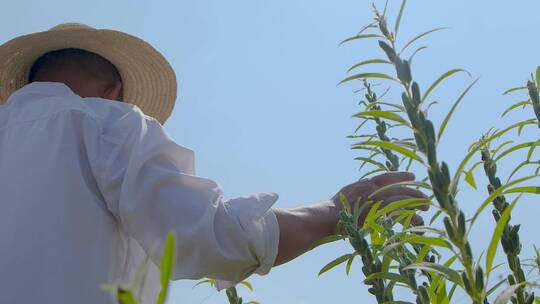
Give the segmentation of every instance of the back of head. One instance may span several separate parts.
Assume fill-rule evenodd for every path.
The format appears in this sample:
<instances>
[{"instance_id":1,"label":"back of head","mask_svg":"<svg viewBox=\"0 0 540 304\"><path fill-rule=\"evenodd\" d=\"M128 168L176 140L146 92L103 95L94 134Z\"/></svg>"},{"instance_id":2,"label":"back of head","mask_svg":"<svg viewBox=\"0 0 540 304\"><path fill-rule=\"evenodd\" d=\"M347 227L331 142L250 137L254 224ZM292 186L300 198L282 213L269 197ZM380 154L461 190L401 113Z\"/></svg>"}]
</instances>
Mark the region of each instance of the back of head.
<instances>
[{"instance_id":1,"label":"back of head","mask_svg":"<svg viewBox=\"0 0 540 304\"><path fill-rule=\"evenodd\" d=\"M28 82L42 81L43 82L60 82L65 84L71 88L75 93L83 97L100 97L121 100L121 77L118 71L114 65L106 59L94 53L79 49L69 48L52 51L44 54L35 61L30 71ZM114 88L118 88L118 94L105 94Z\"/></svg>"}]
</instances>

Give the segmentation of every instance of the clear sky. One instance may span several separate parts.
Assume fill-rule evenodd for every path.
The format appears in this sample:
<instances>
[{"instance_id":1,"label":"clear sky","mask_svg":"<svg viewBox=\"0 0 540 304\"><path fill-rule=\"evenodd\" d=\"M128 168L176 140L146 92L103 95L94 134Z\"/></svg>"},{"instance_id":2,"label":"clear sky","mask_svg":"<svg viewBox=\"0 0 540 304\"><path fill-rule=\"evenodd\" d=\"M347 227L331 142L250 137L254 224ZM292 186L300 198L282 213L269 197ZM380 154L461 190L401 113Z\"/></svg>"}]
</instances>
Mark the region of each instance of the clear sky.
<instances>
[{"instance_id":1,"label":"clear sky","mask_svg":"<svg viewBox=\"0 0 540 304\"><path fill-rule=\"evenodd\" d=\"M353 159L356 154L348 149L351 141L345 138L354 128L356 122L349 117L358 110L352 85L335 86L346 74L346 69L358 61L382 56L372 40L339 47L338 42L353 34L371 19L370 1L360 0L327 1L287 0L206 0L190 1L174 0L138 1L119 0L109 1L26 0L4 2L0 14L0 41L5 41L18 35L47 29L63 22L82 22L95 27L116 29L136 35L150 42L170 60L180 80L179 98L172 116L165 126L175 141L196 150L198 174L215 180L222 185L228 198L259 191L272 191L281 194L276 207L285 208L328 199L345 184L354 181L360 174ZM410 38L416 33L440 26L450 26L450 30L436 34L419 45L428 44L429 48L416 57L413 72L424 88L447 69L459 67L469 70L480 82L458 110L441 145L441 158L449 161L454 169L469 145L491 126L503 126L518 118L530 117L530 112L500 120L500 112L523 96L504 97L500 94L507 88L522 84L540 62L538 37L540 2L534 0L508 1L476 1L464 0L442 1L410 0L402 25L401 39ZM346 245L332 244L310 253L272 271L269 275L250 279L257 291L250 295L240 288L246 299L255 299L263 303L319 304L326 303L374 303L362 282L359 264L355 264L352 274L347 278L342 267L317 278L318 270L327 262L349 251ZM206 304L225 303L225 296L205 287L192 288L194 281L175 282L170 303ZM527 245L536 240L540 207L532 198L518 206L513 220L523 223L522 237ZM443 86L435 96L440 103L432 110L434 120L438 122L470 79L461 76ZM460 202L469 215L484 196L484 183L479 175L480 190L475 193L463 187ZM488 215L483 218L472 236L476 255L494 227ZM393 16L400 3L390 0ZM526 255L532 252L529 244L524 250ZM529 134L539 131L531 128Z\"/></svg>"}]
</instances>

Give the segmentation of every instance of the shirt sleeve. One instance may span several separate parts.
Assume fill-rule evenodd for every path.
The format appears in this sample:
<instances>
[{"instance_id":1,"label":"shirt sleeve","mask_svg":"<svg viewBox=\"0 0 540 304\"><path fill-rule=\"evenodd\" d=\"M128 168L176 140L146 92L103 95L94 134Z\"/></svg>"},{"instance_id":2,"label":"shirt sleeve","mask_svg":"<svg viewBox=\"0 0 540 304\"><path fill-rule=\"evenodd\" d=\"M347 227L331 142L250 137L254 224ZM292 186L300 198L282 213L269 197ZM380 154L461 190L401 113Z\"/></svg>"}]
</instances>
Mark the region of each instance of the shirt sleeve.
<instances>
[{"instance_id":1,"label":"shirt sleeve","mask_svg":"<svg viewBox=\"0 0 540 304\"><path fill-rule=\"evenodd\" d=\"M264 274L269 272L276 259L279 235L277 220L271 208L278 196L272 193L260 193L224 201L222 189L210 179L194 176L194 156L192 151L176 144L165 132L159 123L135 110L102 130L99 147L101 158L98 183L107 205L127 234L138 241L147 253L153 252L152 259L158 265L166 236L171 230L177 234L177 262L173 279L198 279L203 277L238 282L253 273Z\"/></svg>"}]
</instances>

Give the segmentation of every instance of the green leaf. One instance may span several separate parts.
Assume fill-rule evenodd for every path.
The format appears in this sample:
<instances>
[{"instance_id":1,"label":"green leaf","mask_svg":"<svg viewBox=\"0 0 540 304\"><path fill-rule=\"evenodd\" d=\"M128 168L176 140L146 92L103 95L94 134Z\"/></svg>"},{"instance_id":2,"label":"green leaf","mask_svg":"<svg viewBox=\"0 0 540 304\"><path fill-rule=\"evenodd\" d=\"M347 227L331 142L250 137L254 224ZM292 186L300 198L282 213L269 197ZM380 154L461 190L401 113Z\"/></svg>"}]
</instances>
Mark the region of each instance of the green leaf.
<instances>
[{"instance_id":1,"label":"green leaf","mask_svg":"<svg viewBox=\"0 0 540 304\"><path fill-rule=\"evenodd\" d=\"M421 157L419 156L414 152L396 144L391 142L381 141L366 141L353 145L353 149L360 146L374 146L388 149L420 162L421 164L425 164L424 163Z\"/></svg>"},{"instance_id":2,"label":"green leaf","mask_svg":"<svg viewBox=\"0 0 540 304\"><path fill-rule=\"evenodd\" d=\"M520 87L515 87L507 90L502 94L505 95L506 95L513 92L523 90L527 90L527 87L526 86L522 86Z\"/></svg>"},{"instance_id":3,"label":"green leaf","mask_svg":"<svg viewBox=\"0 0 540 304\"><path fill-rule=\"evenodd\" d=\"M202 280L196 283L192 288L194 288L200 285L207 284L208 284L212 287L215 287L216 283L216 280L214 279L205 279L203 280Z\"/></svg>"},{"instance_id":4,"label":"green leaf","mask_svg":"<svg viewBox=\"0 0 540 304\"><path fill-rule=\"evenodd\" d=\"M510 106L510 107L505 110L501 116L502 117L503 117L508 113L517 108L522 106L523 107L528 106L526 105L531 105L530 100L526 100L514 104Z\"/></svg>"},{"instance_id":5,"label":"green leaf","mask_svg":"<svg viewBox=\"0 0 540 304\"><path fill-rule=\"evenodd\" d=\"M343 240L343 237L340 235L331 235L322 238L315 243L309 250L315 249L315 248L325 244L331 243L339 240Z\"/></svg>"},{"instance_id":6,"label":"green leaf","mask_svg":"<svg viewBox=\"0 0 540 304\"><path fill-rule=\"evenodd\" d=\"M515 185L537 177L537 175L533 175L518 179L500 187L491 193L487 199L482 203L471 220L471 227L482 211L498 196L503 194L518 193L537 193L538 187L519 187L507 190L509 188Z\"/></svg>"},{"instance_id":7,"label":"green leaf","mask_svg":"<svg viewBox=\"0 0 540 304\"><path fill-rule=\"evenodd\" d=\"M350 72L355 69L361 66L371 64L390 64L392 63L387 60L379 59L373 59L369 60L363 61L354 65L349 68L347 72Z\"/></svg>"},{"instance_id":8,"label":"green leaf","mask_svg":"<svg viewBox=\"0 0 540 304\"><path fill-rule=\"evenodd\" d=\"M465 176L465 180L470 186L476 190L477 188L475 181L474 176L472 172L473 171L466 171L464 172Z\"/></svg>"},{"instance_id":9,"label":"green leaf","mask_svg":"<svg viewBox=\"0 0 540 304\"><path fill-rule=\"evenodd\" d=\"M425 49L427 49L427 46L422 46L418 48L411 54L411 56L409 58L409 63L412 63L413 60L416 55L416 54Z\"/></svg>"},{"instance_id":10,"label":"green leaf","mask_svg":"<svg viewBox=\"0 0 540 304\"><path fill-rule=\"evenodd\" d=\"M448 248L452 248L451 244L447 241L441 238L437 237L429 237L418 235L410 235L404 239L407 243L416 244L431 245L429 246Z\"/></svg>"},{"instance_id":11,"label":"green leaf","mask_svg":"<svg viewBox=\"0 0 540 304\"><path fill-rule=\"evenodd\" d=\"M375 34L359 34L354 36L353 36L346 39L340 42L339 46L343 45L345 43L352 41L361 39L378 38L384 38L383 36Z\"/></svg>"},{"instance_id":12,"label":"green leaf","mask_svg":"<svg viewBox=\"0 0 540 304\"><path fill-rule=\"evenodd\" d=\"M341 256L336 259L332 261L326 265L320 270L318 274L319 276L333 268L343 263L348 260L351 256L356 255L354 254L346 254L342 256Z\"/></svg>"},{"instance_id":13,"label":"green leaf","mask_svg":"<svg viewBox=\"0 0 540 304\"><path fill-rule=\"evenodd\" d=\"M379 272L371 274L370 275L366 277L364 281L368 282L374 280L379 279L393 281L399 282L404 284L408 284L408 279L405 277L396 273L386 272Z\"/></svg>"},{"instance_id":14,"label":"green leaf","mask_svg":"<svg viewBox=\"0 0 540 304\"><path fill-rule=\"evenodd\" d=\"M167 296L170 283L174 270L176 253L176 240L175 233L171 231L167 236L161 262L161 290L158 296L156 304L164 304Z\"/></svg>"},{"instance_id":15,"label":"green leaf","mask_svg":"<svg viewBox=\"0 0 540 304\"><path fill-rule=\"evenodd\" d=\"M402 112L406 112L405 108L403 106L396 104L385 102L379 101L375 101L377 102L370 102L368 106L365 108L370 109L374 106L377 106L384 105L392 107Z\"/></svg>"},{"instance_id":16,"label":"green leaf","mask_svg":"<svg viewBox=\"0 0 540 304\"><path fill-rule=\"evenodd\" d=\"M365 163L373 164L374 165L381 169L386 171L387 169L385 165L370 158L362 157L358 157L354 159L357 160L362 161ZM359 168L363 168L364 163L363 165Z\"/></svg>"},{"instance_id":17,"label":"green leaf","mask_svg":"<svg viewBox=\"0 0 540 304\"><path fill-rule=\"evenodd\" d=\"M528 147L532 147L540 145L540 143L539 141L535 141L533 142L529 142L523 143L513 146L502 152L493 160L496 162L500 160L504 157L514 152Z\"/></svg>"},{"instance_id":18,"label":"green leaf","mask_svg":"<svg viewBox=\"0 0 540 304\"><path fill-rule=\"evenodd\" d=\"M353 263L354 259L356 255L354 255L348 259L346 266L346 274L349 275L351 267Z\"/></svg>"},{"instance_id":19,"label":"green leaf","mask_svg":"<svg viewBox=\"0 0 540 304\"><path fill-rule=\"evenodd\" d=\"M407 120L406 120L399 115L393 112L378 110L372 110L370 111L366 111L360 112L354 115L354 117L364 118L367 117L374 117L379 118L386 119L402 123L408 126L410 126L410 125Z\"/></svg>"},{"instance_id":20,"label":"green leaf","mask_svg":"<svg viewBox=\"0 0 540 304\"><path fill-rule=\"evenodd\" d=\"M540 194L540 187L533 186L530 186L526 187L517 187L509 189L503 192L503 194L522 193L536 194Z\"/></svg>"},{"instance_id":21,"label":"green leaf","mask_svg":"<svg viewBox=\"0 0 540 304\"><path fill-rule=\"evenodd\" d=\"M530 120L523 121L512 125L500 131L496 132L490 136L486 138L480 143L470 149L470 150L465 157L460 163L455 173L450 186L450 189L454 189L457 184L462 173L466 165L471 158L482 148L488 144L495 139L514 129L524 125L537 125L536 119L528 119Z\"/></svg>"},{"instance_id":22,"label":"green leaf","mask_svg":"<svg viewBox=\"0 0 540 304\"><path fill-rule=\"evenodd\" d=\"M359 74L353 75L346 78L338 83L338 85L339 85L352 80L371 79L371 78L378 79L382 79L391 80L396 82L400 82L398 80L386 74L382 73L361 73Z\"/></svg>"},{"instance_id":23,"label":"green leaf","mask_svg":"<svg viewBox=\"0 0 540 304\"><path fill-rule=\"evenodd\" d=\"M412 187L425 189L431 191L432 189L430 184L425 182L419 181L414 181L412 182L409 181L405 182L400 182L391 184L384 186L381 187L371 193L367 198L371 198L378 194L391 189L395 188L408 187Z\"/></svg>"},{"instance_id":24,"label":"green leaf","mask_svg":"<svg viewBox=\"0 0 540 304\"><path fill-rule=\"evenodd\" d=\"M403 15L407 0L403 0L401 4L401 6L398 15L395 25L394 32L394 37L398 37L397 36L399 29L401 21Z\"/></svg>"},{"instance_id":25,"label":"green leaf","mask_svg":"<svg viewBox=\"0 0 540 304\"><path fill-rule=\"evenodd\" d=\"M432 225L442 213L443 211L441 210L439 210L436 212L435 213L430 220L430 223L428 224Z\"/></svg>"},{"instance_id":26,"label":"green leaf","mask_svg":"<svg viewBox=\"0 0 540 304\"><path fill-rule=\"evenodd\" d=\"M251 283L250 283L246 281L243 281L239 283L244 286L252 292L254 291L254 289Z\"/></svg>"},{"instance_id":27,"label":"green leaf","mask_svg":"<svg viewBox=\"0 0 540 304\"><path fill-rule=\"evenodd\" d=\"M524 161L521 163L512 171L507 180L507 183L510 182L510 181L515 174L521 169L526 166L529 165L535 164L540 165L540 162L538 161L534 162Z\"/></svg>"},{"instance_id":28,"label":"green leaf","mask_svg":"<svg viewBox=\"0 0 540 304\"><path fill-rule=\"evenodd\" d=\"M401 54L404 51L411 45L416 41L431 33L446 29L449 29L446 27L439 27L441 28L436 28L423 33L417 36L412 39L403 47L399 53Z\"/></svg>"},{"instance_id":29,"label":"green leaf","mask_svg":"<svg viewBox=\"0 0 540 304\"><path fill-rule=\"evenodd\" d=\"M440 141L446 127L452 115L459 104L470 90L476 83L479 80L477 79L473 81L459 97L453 105L451 109L444 119L440 126L437 138L437 141Z\"/></svg>"},{"instance_id":30,"label":"green leaf","mask_svg":"<svg viewBox=\"0 0 540 304\"><path fill-rule=\"evenodd\" d=\"M441 275L447 279L463 287L463 283L461 277L458 272L452 269L439 264L424 262L422 263L418 263L409 265L403 268L404 270L415 269L422 270L434 273Z\"/></svg>"},{"instance_id":31,"label":"green leaf","mask_svg":"<svg viewBox=\"0 0 540 304\"><path fill-rule=\"evenodd\" d=\"M488 296L492 294L495 291L502 285L507 282L507 278L503 278L487 291L486 296Z\"/></svg>"},{"instance_id":32,"label":"green leaf","mask_svg":"<svg viewBox=\"0 0 540 304\"><path fill-rule=\"evenodd\" d=\"M465 70L461 69L453 69L446 72L437 79L427 90L422 98L421 103L424 103L427 98L434 89L447 78L455 74L460 72L464 72L471 76L469 72Z\"/></svg>"},{"instance_id":33,"label":"green leaf","mask_svg":"<svg viewBox=\"0 0 540 304\"><path fill-rule=\"evenodd\" d=\"M341 192L339 194L339 200L342 205L343 209L348 213L351 213L351 206L349 202L348 201L347 197Z\"/></svg>"},{"instance_id":34,"label":"green leaf","mask_svg":"<svg viewBox=\"0 0 540 304\"><path fill-rule=\"evenodd\" d=\"M367 224L370 222L374 222L375 221L374 216L382 202L383 201L379 201L374 203L373 204L369 210L364 221L363 228L367 228Z\"/></svg>"},{"instance_id":35,"label":"green leaf","mask_svg":"<svg viewBox=\"0 0 540 304\"><path fill-rule=\"evenodd\" d=\"M535 76L536 80L536 85L539 89L540 87L540 66L538 66L536 70L536 74L535 72L536 78Z\"/></svg>"},{"instance_id":36,"label":"green leaf","mask_svg":"<svg viewBox=\"0 0 540 304\"><path fill-rule=\"evenodd\" d=\"M491 239L490 245L489 245L486 257L486 265L485 269L486 273L486 277L488 278L492 268L494 258L504 229L507 223L510 218L511 212L520 197L519 195L505 210L501 217L498 221L494 232Z\"/></svg>"},{"instance_id":37,"label":"green leaf","mask_svg":"<svg viewBox=\"0 0 540 304\"><path fill-rule=\"evenodd\" d=\"M431 200L427 199L406 199L404 200L396 201L389 204L383 208L378 211L377 212L373 217L372 220L376 220L382 216L391 212L398 209L418 207L421 206L429 205L431 204Z\"/></svg>"},{"instance_id":38,"label":"green leaf","mask_svg":"<svg viewBox=\"0 0 540 304\"><path fill-rule=\"evenodd\" d=\"M123 289L119 288L117 294L117 299L119 303L120 304L138 304L138 302L135 297L132 291L131 290Z\"/></svg>"}]
</instances>

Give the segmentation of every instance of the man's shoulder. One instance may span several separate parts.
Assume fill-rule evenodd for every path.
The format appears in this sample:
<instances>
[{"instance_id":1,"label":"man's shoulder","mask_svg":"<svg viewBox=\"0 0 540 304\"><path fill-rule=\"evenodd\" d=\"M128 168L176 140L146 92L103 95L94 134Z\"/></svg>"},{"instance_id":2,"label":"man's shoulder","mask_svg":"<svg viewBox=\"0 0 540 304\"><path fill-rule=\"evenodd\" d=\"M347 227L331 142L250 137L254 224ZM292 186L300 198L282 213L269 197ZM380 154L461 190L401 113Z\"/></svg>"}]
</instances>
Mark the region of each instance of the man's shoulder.
<instances>
[{"instance_id":1,"label":"man's shoulder","mask_svg":"<svg viewBox=\"0 0 540 304\"><path fill-rule=\"evenodd\" d=\"M83 98L84 105L85 105L92 116L106 126L121 125L138 125L156 121L155 119L144 114L140 108L135 105L123 102L99 98Z\"/></svg>"}]
</instances>

